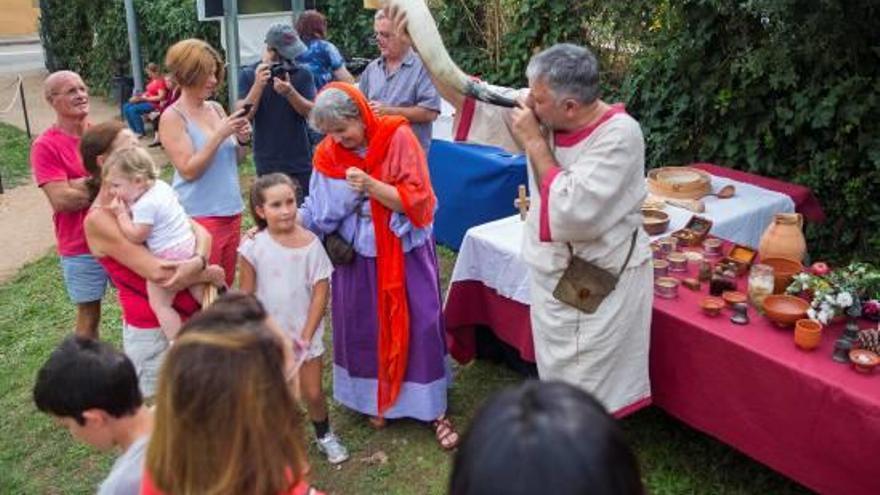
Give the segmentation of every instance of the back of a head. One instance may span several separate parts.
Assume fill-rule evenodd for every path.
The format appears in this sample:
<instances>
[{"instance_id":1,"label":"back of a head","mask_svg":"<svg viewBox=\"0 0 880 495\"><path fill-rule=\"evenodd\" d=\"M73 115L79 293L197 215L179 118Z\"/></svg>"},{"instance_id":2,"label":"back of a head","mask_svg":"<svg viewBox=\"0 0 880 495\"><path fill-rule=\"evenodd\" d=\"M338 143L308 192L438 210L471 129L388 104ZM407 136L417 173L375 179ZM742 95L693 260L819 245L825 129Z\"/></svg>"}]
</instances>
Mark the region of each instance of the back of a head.
<instances>
[{"instance_id":1,"label":"back of a head","mask_svg":"<svg viewBox=\"0 0 880 495\"><path fill-rule=\"evenodd\" d=\"M295 28L304 42L309 42L316 39L326 39L326 32L327 28L326 17L316 10L305 10L298 18L296 22Z\"/></svg>"},{"instance_id":2,"label":"back of a head","mask_svg":"<svg viewBox=\"0 0 880 495\"><path fill-rule=\"evenodd\" d=\"M284 354L276 335L261 325L265 315L261 306L251 304L251 296L229 295L225 303L221 299L188 322L168 354L160 374L156 399L155 426L147 456L147 467L158 488L168 493L281 493L298 479L303 470L304 455L298 409L287 387L283 372Z\"/></svg>"},{"instance_id":3,"label":"back of a head","mask_svg":"<svg viewBox=\"0 0 880 495\"><path fill-rule=\"evenodd\" d=\"M134 366L126 356L105 342L70 335L55 349L39 371L33 391L34 402L40 411L59 417L72 417L80 424L84 424L83 411L91 409L100 409L117 418L135 413L143 403Z\"/></svg>"},{"instance_id":4,"label":"back of a head","mask_svg":"<svg viewBox=\"0 0 880 495\"><path fill-rule=\"evenodd\" d=\"M107 153L110 149L119 133L126 128L125 124L117 120L110 120L88 127L81 138L79 147L84 166L91 176L96 177L100 177L101 175L98 163L98 157Z\"/></svg>"},{"instance_id":5,"label":"back of a head","mask_svg":"<svg viewBox=\"0 0 880 495\"><path fill-rule=\"evenodd\" d=\"M464 437L455 459L450 484L450 495L484 495L498 493L509 495L532 495L536 493L550 493L558 495L640 495L644 493L637 461L615 421L594 398L573 386L559 382L530 381L498 393L481 408Z\"/></svg>"}]
</instances>

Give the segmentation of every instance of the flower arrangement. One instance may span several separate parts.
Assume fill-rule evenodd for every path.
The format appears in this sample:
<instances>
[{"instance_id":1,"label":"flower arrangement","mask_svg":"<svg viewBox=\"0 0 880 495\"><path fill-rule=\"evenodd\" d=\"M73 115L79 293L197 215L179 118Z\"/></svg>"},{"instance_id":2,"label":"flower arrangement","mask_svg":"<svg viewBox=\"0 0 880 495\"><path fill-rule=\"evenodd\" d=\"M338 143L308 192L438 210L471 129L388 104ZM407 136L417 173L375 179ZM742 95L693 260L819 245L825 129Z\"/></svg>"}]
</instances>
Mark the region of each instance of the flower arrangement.
<instances>
[{"instance_id":1,"label":"flower arrangement","mask_svg":"<svg viewBox=\"0 0 880 495\"><path fill-rule=\"evenodd\" d=\"M823 263L818 269L795 275L793 281L785 291L790 294L810 294L812 299L808 317L826 324L836 316L845 315L851 317L867 316L880 318L880 270L869 263L856 262L829 272Z\"/></svg>"}]
</instances>

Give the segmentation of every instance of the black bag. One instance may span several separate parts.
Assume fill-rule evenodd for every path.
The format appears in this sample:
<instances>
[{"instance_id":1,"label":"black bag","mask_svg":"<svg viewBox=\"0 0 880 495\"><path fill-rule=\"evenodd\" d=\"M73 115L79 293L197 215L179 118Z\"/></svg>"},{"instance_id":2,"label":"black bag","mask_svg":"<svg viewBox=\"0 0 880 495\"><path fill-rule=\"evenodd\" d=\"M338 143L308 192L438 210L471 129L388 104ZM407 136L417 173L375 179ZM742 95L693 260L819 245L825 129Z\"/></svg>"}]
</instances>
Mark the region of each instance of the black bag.
<instances>
[{"instance_id":1,"label":"black bag","mask_svg":"<svg viewBox=\"0 0 880 495\"><path fill-rule=\"evenodd\" d=\"M352 244L348 243L337 231L324 236L323 244L326 252L330 260L334 266L346 265L353 261L355 252Z\"/></svg>"}]
</instances>

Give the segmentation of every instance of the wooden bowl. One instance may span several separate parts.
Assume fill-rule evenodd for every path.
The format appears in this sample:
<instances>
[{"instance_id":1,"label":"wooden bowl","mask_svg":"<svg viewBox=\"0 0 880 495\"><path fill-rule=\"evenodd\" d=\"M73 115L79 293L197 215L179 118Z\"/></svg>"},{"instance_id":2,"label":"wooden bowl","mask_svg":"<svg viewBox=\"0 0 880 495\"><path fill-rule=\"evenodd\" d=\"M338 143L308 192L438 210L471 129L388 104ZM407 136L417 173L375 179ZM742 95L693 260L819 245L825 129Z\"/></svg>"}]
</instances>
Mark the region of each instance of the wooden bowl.
<instances>
[{"instance_id":1,"label":"wooden bowl","mask_svg":"<svg viewBox=\"0 0 880 495\"><path fill-rule=\"evenodd\" d=\"M794 260L783 258L767 258L761 260L761 263L772 267L774 276L774 294L782 294L792 282L794 276L804 270L803 265L799 262Z\"/></svg>"},{"instance_id":2,"label":"wooden bowl","mask_svg":"<svg viewBox=\"0 0 880 495\"><path fill-rule=\"evenodd\" d=\"M711 177L708 173L699 169L687 167L665 167L650 170L647 175L648 190L654 195L667 198L686 199L698 199L712 192Z\"/></svg>"},{"instance_id":3,"label":"wooden bowl","mask_svg":"<svg viewBox=\"0 0 880 495\"><path fill-rule=\"evenodd\" d=\"M809 302L794 296L780 294L768 295L764 300L763 307L766 317L778 326L787 327L792 325L800 319L806 319L806 313L809 308Z\"/></svg>"},{"instance_id":4,"label":"wooden bowl","mask_svg":"<svg viewBox=\"0 0 880 495\"><path fill-rule=\"evenodd\" d=\"M643 227L649 235L658 235L664 233L668 228L670 221L669 215L661 210L645 208L641 210L643 217Z\"/></svg>"},{"instance_id":5,"label":"wooden bowl","mask_svg":"<svg viewBox=\"0 0 880 495\"><path fill-rule=\"evenodd\" d=\"M747 297L744 293L737 291L724 291L722 294L722 298L724 302L726 302L728 306L732 307L736 304L746 303Z\"/></svg>"},{"instance_id":6,"label":"wooden bowl","mask_svg":"<svg viewBox=\"0 0 880 495\"><path fill-rule=\"evenodd\" d=\"M700 306L704 314L708 316L714 317L718 316L721 312L725 305L725 301L719 297L708 296L701 301Z\"/></svg>"},{"instance_id":7,"label":"wooden bowl","mask_svg":"<svg viewBox=\"0 0 880 495\"><path fill-rule=\"evenodd\" d=\"M865 349L854 349L850 351L849 356L854 368L861 373L871 373L874 368L880 363L880 356L873 352Z\"/></svg>"}]
</instances>

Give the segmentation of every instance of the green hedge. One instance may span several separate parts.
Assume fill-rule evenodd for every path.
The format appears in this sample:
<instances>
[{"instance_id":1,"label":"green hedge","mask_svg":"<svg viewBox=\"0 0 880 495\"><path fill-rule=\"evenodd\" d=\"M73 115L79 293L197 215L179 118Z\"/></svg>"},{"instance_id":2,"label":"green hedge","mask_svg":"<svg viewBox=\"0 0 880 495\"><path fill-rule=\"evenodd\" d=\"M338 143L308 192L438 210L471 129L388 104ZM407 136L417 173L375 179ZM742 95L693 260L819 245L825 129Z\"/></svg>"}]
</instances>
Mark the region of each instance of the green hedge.
<instances>
[{"instance_id":1,"label":"green hedge","mask_svg":"<svg viewBox=\"0 0 880 495\"><path fill-rule=\"evenodd\" d=\"M123 0L41 0L40 34L47 53L47 65L50 70L67 69L79 72L96 91L108 92L113 76L130 74L130 57ZM201 38L220 50L219 26L217 22L198 22L195 0L134 0L138 24L142 59L144 63L151 62L163 63L166 49L177 40L192 37Z\"/></svg>"}]
</instances>

